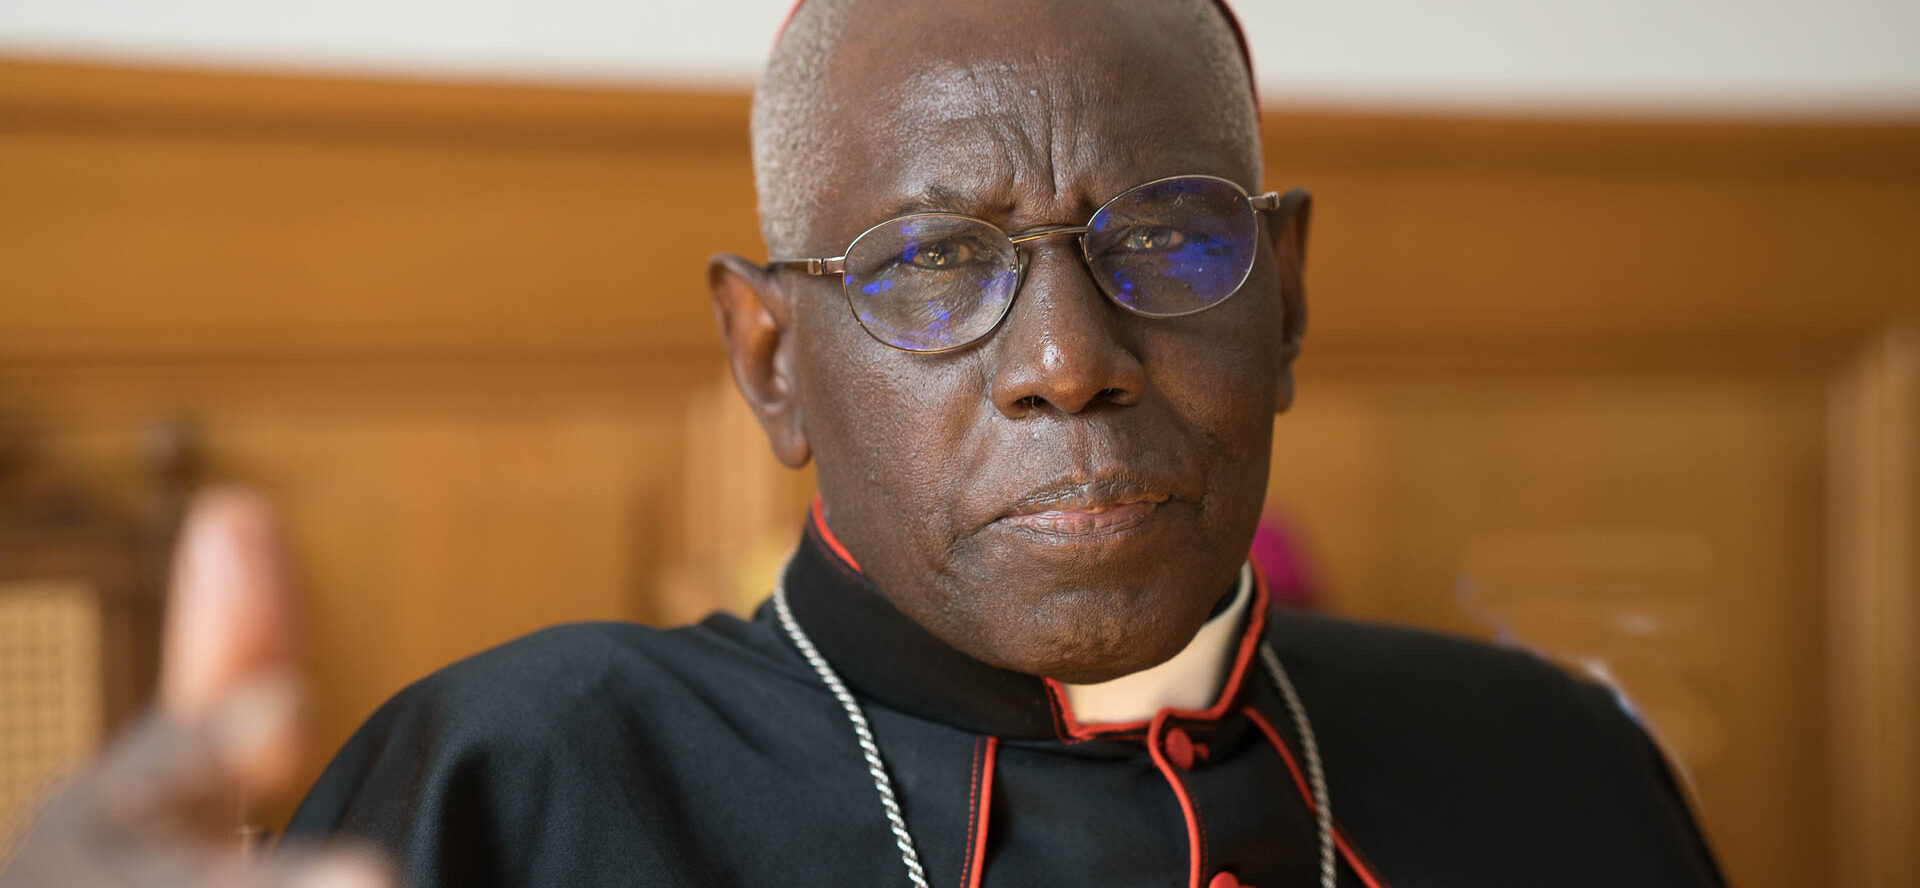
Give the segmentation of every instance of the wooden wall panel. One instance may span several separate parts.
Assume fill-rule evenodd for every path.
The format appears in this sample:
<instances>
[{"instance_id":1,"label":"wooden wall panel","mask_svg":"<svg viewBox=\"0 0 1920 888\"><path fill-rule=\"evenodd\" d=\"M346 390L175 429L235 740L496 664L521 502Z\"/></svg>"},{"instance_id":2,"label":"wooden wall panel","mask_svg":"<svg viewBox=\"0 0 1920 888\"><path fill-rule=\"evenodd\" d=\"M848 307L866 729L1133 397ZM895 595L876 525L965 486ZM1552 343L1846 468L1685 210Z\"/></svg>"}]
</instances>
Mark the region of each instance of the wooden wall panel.
<instances>
[{"instance_id":1,"label":"wooden wall panel","mask_svg":"<svg viewBox=\"0 0 1920 888\"><path fill-rule=\"evenodd\" d=\"M1900 885L1920 881L1920 856L1913 852L1913 838L1920 829L1920 743L1913 742L1920 731L1920 592L1920 319L1909 319L1870 343L1833 377L1830 404L1830 585L1828 639L1831 652L1829 679L1835 816L1832 830L1844 852L1835 868L1837 883Z\"/></svg>"},{"instance_id":2,"label":"wooden wall panel","mask_svg":"<svg viewBox=\"0 0 1920 888\"><path fill-rule=\"evenodd\" d=\"M182 412L199 422L216 476L265 484L283 501L311 583L310 657L324 701L316 742L329 749L389 692L436 665L552 621L585 618L679 621L717 603L738 607L764 584L807 496L807 477L775 469L724 380L701 283L701 259L719 249L758 255L742 96L136 70L0 61L0 406L63 469L130 504L141 427ZM1495 630L1461 589L1516 586L1530 611L1524 639L1573 659L1615 632L1583 588L1645 587L1625 624L1668 628L1610 653L1610 664L1697 779L1709 826L1737 884L1764 887L1825 883L1850 860L1914 860L1887 838L1899 794L1864 792L1856 753L1915 740L1869 661L1835 659L1828 627L1874 626L1857 596L1827 595L1858 520L1882 541L1920 495L1908 489L1867 510L1836 507L1835 454L1849 445L1833 386L1920 296L1920 126L1468 119L1269 112L1265 118L1268 184L1314 189L1309 335L1297 410L1279 422L1270 500L1300 524L1331 602L1350 613L1487 636ZM1914 594L1911 574L1872 560L1874 603ZM1829 731L1820 715L1835 701L1873 736ZM1892 865L1850 869L1849 884L1891 884ZM1911 662L1911 642L1882 632L1898 662ZM1864 834L1825 824L1878 823Z\"/></svg>"},{"instance_id":3,"label":"wooden wall panel","mask_svg":"<svg viewBox=\"0 0 1920 888\"><path fill-rule=\"evenodd\" d=\"M1330 600L1342 611L1484 637L1510 622L1518 640L1571 664L1590 659L1617 679L1696 780L1709 830L1741 885L1814 884L1825 863L1823 736L1807 713L1821 702L1822 638L1808 630L1822 619L1824 379L1677 375L1633 379L1537 379L1458 373L1426 379L1320 380L1304 385L1296 411L1279 422L1270 499L1310 540ZM1632 566L1647 544L1701 550L1707 565L1698 586L1674 587L1659 570ZM1526 570L1519 588L1485 550L1515 544L1556 563Z\"/></svg>"},{"instance_id":4,"label":"wooden wall panel","mask_svg":"<svg viewBox=\"0 0 1920 888\"><path fill-rule=\"evenodd\" d=\"M6 139L7 174L0 182L0 203L33 211L0 214L0 267L8 268L8 310L0 316L0 348L15 358L62 355L334 354L349 351L711 349L700 259L719 248L752 252L757 239L751 178L743 175L745 103L737 97L710 97L688 124L685 98L602 92L603 101L572 110L566 90L524 92L202 75L83 72L62 86L61 69L26 65L0 70L0 131Z\"/></svg>"}]
</instances>

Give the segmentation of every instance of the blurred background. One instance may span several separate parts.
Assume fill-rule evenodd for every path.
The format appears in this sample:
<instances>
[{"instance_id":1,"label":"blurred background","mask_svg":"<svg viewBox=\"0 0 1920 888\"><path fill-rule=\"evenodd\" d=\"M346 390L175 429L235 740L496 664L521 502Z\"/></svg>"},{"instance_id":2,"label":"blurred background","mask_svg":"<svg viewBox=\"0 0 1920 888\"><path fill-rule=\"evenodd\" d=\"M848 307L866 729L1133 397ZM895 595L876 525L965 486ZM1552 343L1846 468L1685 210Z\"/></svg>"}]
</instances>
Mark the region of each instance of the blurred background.
<instances>
[{"instance_id":1,"label":"blurred background","mask_svg":"<svg viewBox=\"0 0 1920 888\"><path fill-rule=\"evenodd\" d=\"M308 581L306 656L322 698L314 742L328 753L385 697L436 666L557 620L622 619L668 624L757 601L800 524L811 481L776 467L725 374L704 292L702 260L720 249L760 256L747 144L748 92L788 0L0 0L0 837L44 784L139 706L149 685L167 543L185 493L212 480L258 484L282 505ZM1920 4L1898 0L1284 1L1242 4L1263 93L1268 186L1316 192L1309 280L1312 318L1296 410L1279 421L1262 557L1277 562L1297 604L1524 645L1621 686L1685 771L1723 864L1739 886L1920 885L1920 603Z\"/></svg>"}]
</instances>

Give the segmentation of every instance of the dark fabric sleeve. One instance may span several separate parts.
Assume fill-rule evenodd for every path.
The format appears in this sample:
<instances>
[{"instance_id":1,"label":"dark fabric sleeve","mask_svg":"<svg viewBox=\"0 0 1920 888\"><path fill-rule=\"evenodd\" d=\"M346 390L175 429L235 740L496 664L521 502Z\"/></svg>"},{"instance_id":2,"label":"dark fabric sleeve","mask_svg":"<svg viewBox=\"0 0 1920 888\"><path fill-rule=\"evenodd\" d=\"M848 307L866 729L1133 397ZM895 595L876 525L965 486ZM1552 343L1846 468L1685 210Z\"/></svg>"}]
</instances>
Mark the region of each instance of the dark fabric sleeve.
<instances>
[{"instance_id":1,"label":"dark fabric sleeve","mask_svg":"<svg viewBox=\"0 0 1920 888\"><path fill-rule=\"evenodd\" d=\"M436 673L410 687L381 707L352 737L323 772L289 822L286 842L344 838L369 842L393 857L412 888L541 884L544 876L563 871L581 851L576 834L549 816L553 804L597 793L592 781L574 761L578 746L572 735L603 671L603 655L591 631L551 630Z\"/></svg>"},{"instance_id":2,"label":"dark fabric sleeve","mask_svg":"<svg viewBox=\"0 0 1920 888\"><path fill-rule=\"evenodd\" d=\"M1594 682L1576 679L1576 692L1584 709L1601 726L1600 731L1626 758L1627 769L1645 776L1641 781L1650 797L1645 816L1654 822L1645 825L1669 841L1676 862L1686 870L1687 884L1725 888L1726 882L1701 828L1665 754L1614 689Z\"/></svg>"},{"instance_id":3,"label":"dark fabric sleeve","mask_svg":"<svg viewBox=\"0 0 1920 888\"><path fill-rule=\"evenodd\" d=\"M416 687L391 700L356 733L322 774L292 818L285 838L289 843L321 838L347 838L368 841L393 857L413 888L504 884L496 879L514 867L515 861L506 858L519 809L525 807L525 786L540 777L538 760L488 745L467 742L468 725L448 725L445 704L431 688Z\"/></svg>"}]
</instances>

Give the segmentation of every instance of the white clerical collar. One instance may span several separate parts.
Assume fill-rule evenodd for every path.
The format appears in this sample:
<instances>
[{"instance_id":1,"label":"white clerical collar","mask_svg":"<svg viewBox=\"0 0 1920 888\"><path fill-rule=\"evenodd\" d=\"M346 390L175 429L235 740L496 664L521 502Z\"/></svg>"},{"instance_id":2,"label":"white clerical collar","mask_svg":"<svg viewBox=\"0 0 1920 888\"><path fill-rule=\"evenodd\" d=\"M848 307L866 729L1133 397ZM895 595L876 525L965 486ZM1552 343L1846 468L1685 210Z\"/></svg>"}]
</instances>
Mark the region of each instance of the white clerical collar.
<instances>
[{"instance_id":1,"label":"white clerical collar","mask_svg":"<svg viewBox=\"0 0 1920 888\"><path fill-rule=\"evenodd\" d=\"M1230 606L1204 623L1187 646L1175 656L1157 666L1094 685L1062 684L1075 720L1082 724L1120 723L1150 720L1162 708L1202 710L1214 703L1229 666L1229 656L1252 597L1252 567L1243 565L1238 585Z\"/></svg>"}]
</instances>

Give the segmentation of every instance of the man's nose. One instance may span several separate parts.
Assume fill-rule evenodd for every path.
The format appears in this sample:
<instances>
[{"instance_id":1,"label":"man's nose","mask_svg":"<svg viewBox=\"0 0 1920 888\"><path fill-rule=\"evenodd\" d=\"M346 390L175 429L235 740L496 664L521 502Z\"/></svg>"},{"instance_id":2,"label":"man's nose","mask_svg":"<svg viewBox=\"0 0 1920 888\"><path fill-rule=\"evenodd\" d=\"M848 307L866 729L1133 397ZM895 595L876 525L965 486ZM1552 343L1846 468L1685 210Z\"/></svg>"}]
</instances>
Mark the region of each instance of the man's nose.
<instances>
[{"instance_id":1,"label":"man's nose","mask_svg":"<svg viewBox=\"0 0 1920 888\"><path fill-rule=\"evenodd\" d=\"M1022 287L1000 331L990 340L992 367L991 397L998 410L1013 419L1051 410L1073 415L1102 405L1125 406L1138 402L1145 388L1144 368L1123 333L1132 319L1110 301L1093 281L1073 239L1061 238L1030 243L1029 261Z\"/></svg>"}]
</instances>

